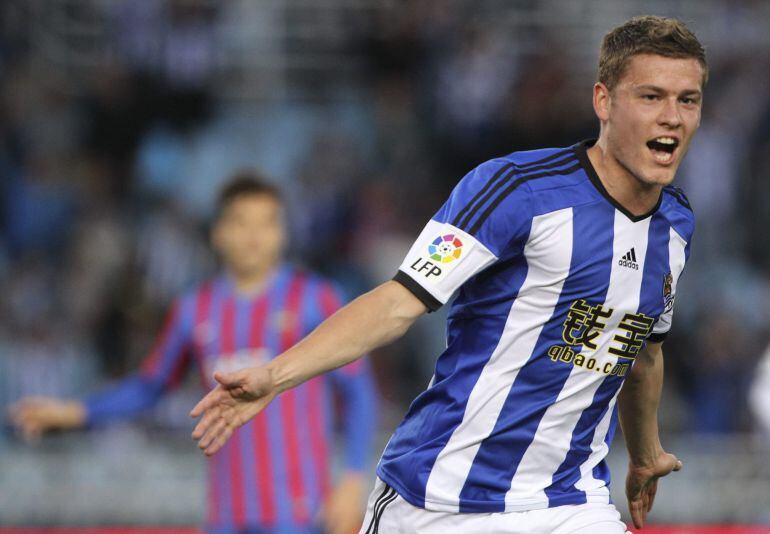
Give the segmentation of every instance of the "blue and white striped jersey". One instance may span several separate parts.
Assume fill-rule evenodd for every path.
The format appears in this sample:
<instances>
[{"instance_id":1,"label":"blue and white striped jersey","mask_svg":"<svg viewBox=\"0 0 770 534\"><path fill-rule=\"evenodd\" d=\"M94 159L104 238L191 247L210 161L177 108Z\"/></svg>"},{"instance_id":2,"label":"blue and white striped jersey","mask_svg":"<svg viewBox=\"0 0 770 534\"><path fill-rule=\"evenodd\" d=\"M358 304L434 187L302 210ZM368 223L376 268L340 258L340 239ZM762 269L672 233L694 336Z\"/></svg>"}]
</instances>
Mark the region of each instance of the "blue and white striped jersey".
<instances>
[{"instance_id":1,"label":"blue and white striped jersey","mask_svg":"<svg viewBox=\"0 0 770 534\"><path fill-rule=\"evenodd\" d=\"M591 140L568 148L520 152L484 163L467 175L421 233L394 278L435 310L458 291L449 314L446 350L439 356L430 386L415 399L387 446L378 467L378 475L411 504L431 510L457 512L517 511L589 502L609 502L609 472L604 460L616 426L615 404L618 391L646 340L660 341L669 330L678 279L688 258L694 220L687 200L678 188L666 187L652 212L634 217L608 195L586 155Z\"/></svg>"}]
</instances>

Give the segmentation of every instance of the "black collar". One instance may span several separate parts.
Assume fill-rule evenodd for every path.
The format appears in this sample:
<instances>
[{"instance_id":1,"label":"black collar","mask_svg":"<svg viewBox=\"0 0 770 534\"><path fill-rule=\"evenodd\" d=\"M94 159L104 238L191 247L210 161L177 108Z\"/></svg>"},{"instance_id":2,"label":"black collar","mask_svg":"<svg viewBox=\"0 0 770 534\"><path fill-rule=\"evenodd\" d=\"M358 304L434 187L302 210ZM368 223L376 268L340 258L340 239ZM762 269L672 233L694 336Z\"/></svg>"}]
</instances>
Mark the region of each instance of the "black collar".
<instances>
[{"instance_id":1,"label":"black collar","mask_svg":"<svg viewBox=\"0 0 770 534\"><path fill-rule=\"evenodd\" d=\"M581 142L575 145L575 151L579 161L590 180L597 190L618 210L633 222L638 222L651 216L659 209L663 195L662 190L655 206L647 213L638 216L634 215L615 199L608 192L601 181L587 154L587 149L596 143L597 139L590 139Z\"/></svg>"}]
</instances>

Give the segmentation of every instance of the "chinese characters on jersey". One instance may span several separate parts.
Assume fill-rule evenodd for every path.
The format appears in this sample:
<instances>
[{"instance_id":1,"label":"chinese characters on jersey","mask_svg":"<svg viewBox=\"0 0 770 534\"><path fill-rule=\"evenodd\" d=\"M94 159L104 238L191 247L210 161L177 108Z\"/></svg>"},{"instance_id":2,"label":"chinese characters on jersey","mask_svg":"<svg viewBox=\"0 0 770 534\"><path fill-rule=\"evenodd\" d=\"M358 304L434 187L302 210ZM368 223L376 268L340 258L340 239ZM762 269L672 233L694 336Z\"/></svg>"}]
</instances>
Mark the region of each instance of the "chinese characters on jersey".
<instances>
[{"instance_id":1,"label":"chinese characters on jersey","mask_svg":"<svg viewBox=\"0 0 770 534\"><path fill-rule=\"evenodd\" d=\"M614 310L601 304L592 305L583 299L578 299L571 304L563 325L562 338L567 345L553 345L548 350L549 357L554 361L565 363L613 376L625 376L632 362L642 347L654 324L654 319L642 313L626 313L618 325L617 332L613 337L608 352L618 357L618 361L601 364L596 358L589 356L598 348L596 341L607 326L606 320L612 316ZM584 349L588 354L583 354Z\"/></svg>"}]
</instances>

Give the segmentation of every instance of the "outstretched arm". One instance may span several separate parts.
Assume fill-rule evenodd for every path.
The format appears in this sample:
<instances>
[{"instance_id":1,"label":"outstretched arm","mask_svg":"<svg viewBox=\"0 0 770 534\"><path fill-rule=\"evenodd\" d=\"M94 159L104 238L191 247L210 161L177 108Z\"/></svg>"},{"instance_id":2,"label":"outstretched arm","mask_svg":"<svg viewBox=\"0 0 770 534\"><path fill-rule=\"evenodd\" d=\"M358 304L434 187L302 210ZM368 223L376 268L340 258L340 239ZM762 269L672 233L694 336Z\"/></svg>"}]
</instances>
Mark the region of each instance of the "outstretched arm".
<instances>
[{"instance_id":1,"label":"outstretched arm","mask_svg":"<svg viewBox=\"0 0 770 534\"><path fill-rule=\"evenodd\" d=\"M263 367L251 368L227 374L214 373L219 385L201 400L190 413L194 417L203 416L193 432L193 436L208 456L220 449L235 429L245 423L260 411L278 394L324 372L346 365L374 349L389 343L403 335L415 320L428 310L413 293L397 282L389 281L356 299L323 322L307 337Z\"/></svg>"},{"instance_id":2,"label":"outstretched arm","mask_svg":"<svg viewBox=\"0 0 770 534\"><path fill-rule=\"evenodd\" d=\"M618 403L620 422L629 454L629 467L626 483L626 492L629 504L629 508L635 528L643 528L647 513L651 511L657 489L657 482L659 478L682 468L682 463L673 455L665 452L660 442L658 429L657 412L663 384L663 356L661 343L649 343L640 352L618 398Z\"/></svg>"},{"instance_id":3,"label":"outstretched arm","mask_svg":"<svg viewBox=\"0 0 770 534\"><path fill-rule=\"evenodd\" d=\"M436 310L470 279L499 260L504 255L520 254L529 235L533 216L531 192L526 186L502 195L488 209L478 212L485 202L484 195L499 178L515 166L512 162L502 158L487 162L474 169L461 180L445 203L428 222L409 251L394 278L355 300L325 321L305 339L265 366L227 375L214 374L219 385L190 412L193 417L203 416L193 432L193 437L207 454L212 454L220 448L234 430L259 412L275 395L316 375L352 362L363 354L400 337L417 318L429 309Z\"/></svg>"},{"instance_id":4,"label":"outstretched arm","mask_svg":"<svg viewBox=\"0 0 770 534\"><path fill-rule=\"evenodd\" d=\"M45 397L25 398L14 404L9 411L12 422L27 440L34 440L47 431L54 429L68 430L106 423L118 419L131 417L154 405L182 372L188 362L189 326L189 314L180 302L176 302L168 315L164 329L158 338L153 349L146 359L141 370L106 388L79 400L63 400Z\"/></svg>"}]
</instances>

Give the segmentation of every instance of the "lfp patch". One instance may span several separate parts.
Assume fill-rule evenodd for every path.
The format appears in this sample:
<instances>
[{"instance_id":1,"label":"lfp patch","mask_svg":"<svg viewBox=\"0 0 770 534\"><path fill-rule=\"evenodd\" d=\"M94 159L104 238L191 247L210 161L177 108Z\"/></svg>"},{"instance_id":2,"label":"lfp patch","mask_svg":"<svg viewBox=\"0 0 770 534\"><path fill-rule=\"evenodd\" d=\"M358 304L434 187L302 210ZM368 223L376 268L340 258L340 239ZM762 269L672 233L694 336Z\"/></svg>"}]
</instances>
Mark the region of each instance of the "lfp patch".
<instances>
[{"instance_id":1,"label":"lfp patch","mask_svg":"<svg viewBox=\"0 0 770 534\"><path fill-rule=\"evenodd\" d=\"M463 245L462 241L453 234L448 234L437 237L428 247L428 252L431 260L445 264L450 263L460 258L462 254L462 249Z\"/></svg>"}]
</instances>

